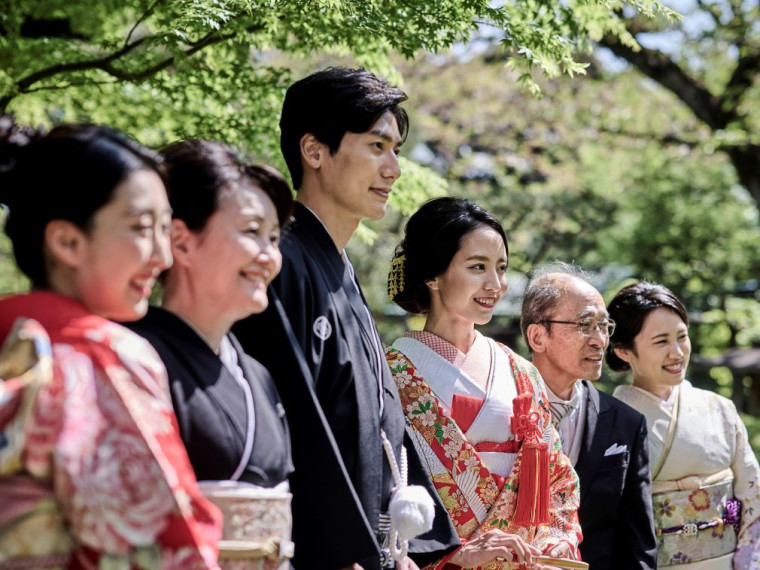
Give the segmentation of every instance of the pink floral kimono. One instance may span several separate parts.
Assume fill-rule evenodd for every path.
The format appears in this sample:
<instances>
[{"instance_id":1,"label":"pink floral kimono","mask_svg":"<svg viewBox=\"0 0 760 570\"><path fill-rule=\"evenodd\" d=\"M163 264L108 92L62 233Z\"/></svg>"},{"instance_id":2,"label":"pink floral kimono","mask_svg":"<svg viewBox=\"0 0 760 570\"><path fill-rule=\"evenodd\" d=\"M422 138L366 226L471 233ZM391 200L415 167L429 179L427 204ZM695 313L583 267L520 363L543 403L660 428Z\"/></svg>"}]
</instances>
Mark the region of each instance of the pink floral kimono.
<instances>
[{"instance_id":1,"label":"pink floral kimono","mask_svg":"<svg viewBox=\"0 0 760 570\"><path fill-rule=\"evenodd\" d=\"M170 400L165 370L155 352L146 341L119 325L88 313L76 300L52 293L40 292L0 300L0 340L7 340L0 356L0 570L20 568L128 569L217 569L217 545L221 532L220 512L201 496L179 435Z\"/></svg>"}]
</instances>

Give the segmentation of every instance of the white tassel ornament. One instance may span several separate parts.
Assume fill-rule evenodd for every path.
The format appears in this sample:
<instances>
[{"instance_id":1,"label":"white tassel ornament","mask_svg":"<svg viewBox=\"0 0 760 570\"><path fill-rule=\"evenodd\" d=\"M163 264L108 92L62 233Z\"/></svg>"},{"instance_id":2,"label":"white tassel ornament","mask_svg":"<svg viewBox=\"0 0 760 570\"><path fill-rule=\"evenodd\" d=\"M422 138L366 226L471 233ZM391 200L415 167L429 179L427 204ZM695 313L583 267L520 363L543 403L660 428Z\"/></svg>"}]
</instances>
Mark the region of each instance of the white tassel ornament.
<instances>
[{"instance_id":1,"label":"white tassel ornament","mask_svg":"<svg viewBox=\"0 0 760 570\"><path fill-rule=\"evenodd\" d=\"M389 514L391 519L390 542L390 553L397 562L407 556L408 541L428 531L432 528L435 512L433 500L425 488L417 485L407 485L407 473L408 469L406 449L402 446L401 451L401 469L397 463L392 447L383 430L380 431L384 449L390 465L395 485L391 492L391 498L389 506Z\"/></svg>"}]
</instances>

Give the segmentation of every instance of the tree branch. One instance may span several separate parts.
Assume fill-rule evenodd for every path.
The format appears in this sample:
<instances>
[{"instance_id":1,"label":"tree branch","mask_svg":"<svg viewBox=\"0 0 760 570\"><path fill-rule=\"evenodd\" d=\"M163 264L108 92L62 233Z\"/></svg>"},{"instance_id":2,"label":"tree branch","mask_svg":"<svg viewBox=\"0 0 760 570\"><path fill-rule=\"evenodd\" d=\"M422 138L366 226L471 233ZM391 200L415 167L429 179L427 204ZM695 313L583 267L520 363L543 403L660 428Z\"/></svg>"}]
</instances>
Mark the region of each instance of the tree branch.
<instances>
[{"instance_id":1,"label":"tree branch","mask_svg":"<svg viewBox=\"0 0 760 570\"><path fill-rule=\"evenodd\" d=\"M119 80L128 81L142 81L171 66L177 59L172 55L157 63L140 71L130 72L116 67L114 63L126 56L153 37L147 36L125 45L115 52L104 57L77 62L57 64L37 71L17 81L11 93L0 98L0 111L3 111L14 97L20 94L31 92L34 84L58 75L79 71L94 70L101 70ZM242 32L234 31L223 34L214 30L195 42L188 44L183 53L185 57L190 57L205 48L211 45L222 43L235 37ZM245 29L245 33L253 33L263 28L260 24L253 24Z\"/></svg>"},{"instance_id":2,"label":"tree branch","mask_svg":"<svg viewBox=\"0 0 760 570\"><path fill-rule=\"evenodd\" d=\"M62 84L52 85L45 85L38 87L28 89L25 93L34 93L44 91L54 91L67 89L76 86L88 86L111 85L117 82L114 78L111 80L104 80L100 81L96 80L73 80Z\"/></svg>"},{"instance_id":3,"label":"tree branch","mask_svg":"<svg viewBox=\"0 0 760 570\"><path fill-rule=\"evenodd\" d=\"M691 149L699 147L702 143L698 140L687 140L673 133L656 134L654 133L638 132L621 129L611 129L603 126L598 128L599 132L616 137L623 137L635 141L650 141L665 146L686 146Z\"/></svg>"},{"instance_id":4,"label":"tree branch","mask_svg":"<svg viewBox=\"0 0 760 570\"><path fill-rule=\"evenodd\" d=\"M708 4L703 0L697 0L697 4L700 9L704 12L708 13L711 17L715 26L718 28L723 27L724 24L722 23L721 18L723 13L719 5L715 3Z\"/></svg>"},{"instance_id":5,"label":"tree branch","mask_svg":"<svg viewBox=\"0 0 760 570\"><path fill-rule=\"evenodd\" d=\"M744 13L744 2L741 0L729 0L729 4L734 15L734 19L740 19L745 22Z\"/></svg>"},{"instance_id":6,"label":"tree branch","mask_svg":"<svg viewBox=\"0 0 760 570\"><path fill-rule=\"evenodd\" d=\"M133 34L141 23L147 19L154 11L157 6L163 1L161 0L155 0L140 17L135 23L130 30L126 38L124 44L124 48L128 45L131 39Z\"/></svg>"},{"instance_id":7,"label":"tree branch","mask_svg":"<svg viewBox=\"0 0 760 570\"><path fill-rule=\"evenodd\" d=\"M622 44L617 38L610 36L605 36L599 43L620 57L626 60L655 81L672 92L694 112L696 116L713 130L725 128L729 124L738 116L735 108L725 109L721 98L712 94L706 87L689 75L665 54L659 51L642 47L637 51L628 46Z\"/></svg>"},{"instance_id":8,"label":"tree branch","mask_svg":"<svg viewBox=\"0 0 760 570\"><path fill-rule=\"evenodd\" d=\"M170 56L154 65L137 72L128 72L114 67L111 61L106 62L101 66L97 67L119 80L130 81L141 81L171 66L175 61L175 56ZM221 43L235 36L235 32L222 35L216 35L215 32L210 32L200 40L189 45L190 47L183 52L186 57L190 57L199 51L210 45Z\"/></svg>"},{"instance_id":9,"label":"tree branch","mask_svg":"<svg viewBox=\"0 0 760 570\"><path fill-rule=\"evenodd\" d=\"M68 63L57 64L37 71L17 81L15 85L17 94L26 93L29 88L36 83L54 76L66 73L91 69L101 69L122 57L124 57L144 43L149 38L145 37L137 40L123 47L117 51L105 57L101 58Z\"/></svg>"},{"instance_id":10,"label":"tree branch","mask_svg":"<svg viewBox=\"0 0 760 570\"><path fill-rule=\"evenodd\" d=\"M757 52L740 58L736 67L730 79L726 85L724 98L726 102L732 108L737 108L740 100L745 91L753 85L755 79L760 71L760 52Z\"/></svg>"}]
</instances>

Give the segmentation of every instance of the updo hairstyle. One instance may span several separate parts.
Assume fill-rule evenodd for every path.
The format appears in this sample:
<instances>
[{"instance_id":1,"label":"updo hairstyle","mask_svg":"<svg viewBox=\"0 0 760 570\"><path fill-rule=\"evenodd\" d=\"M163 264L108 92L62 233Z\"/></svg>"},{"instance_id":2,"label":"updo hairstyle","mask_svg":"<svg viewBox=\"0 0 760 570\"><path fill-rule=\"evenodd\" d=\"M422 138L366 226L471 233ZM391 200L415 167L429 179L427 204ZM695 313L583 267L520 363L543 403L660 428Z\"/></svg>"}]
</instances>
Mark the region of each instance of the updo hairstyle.
<instances>
[{"instance_id":1,"label":"updo hairstyle","mask_svg":"<svg viewBox=\"0 0 760 570\"><path fill-rule=\"evenodd\" d=\"M280 226L284 226L292 214L293 196L289 186L281 174L270 166L245 164L229 145L220 142L200 139L188 139L171 144L162 150L169 176L169 193L174 219L182 220L191 231L199 232L204 229L209 219L219 207L222 196L238 187L260 188L274 203Z\"/></svg>"},{"instance_id":2,"label":"updo hairstyle","mask_svg":"<svg viewBox=\"0 0 760 570\"><path fill-rule=\"evenodd\" d=\"M406 223L404 238L396 247L389 274L389 298L403 309L411 313L424 314L430 310L430 294L425 282L432 280L446 271L455 255L461 247L463 238L472 231L483 226L492 228L502 237L508 255L508 243L503 227L494 215L475 203L459 197L444 197L427 201Z\"/></svg>"},{"instance_id":3,"label":"updo hairstyle","mask_svg":"<svg viewBox=\"0 0 760 570\"><path fill-rule=\"evenodd\" d=\"M0 201L7 209L5 231L11 241L16 262L20 270L29 277L34 287L45 288L49 286L44 253L44 232L49 222L57 219L71 222L87 234L91 230L94 215L113 198L115 188L132 173L141 170L153 170L163 178L160 156L114 129L97 125L69 125L56 127L46 134L17 126L9 116L0 117Z\"/></svg>"},{"instance_id":4,"label":"updo hairstyle","mask_svg":"<svg viewBox=\"0 0 760 570\"><path fill-rule=\"evenodd\" d=\"M634 342L636 336L640 333L649 314L660 308L666 308L677 314L688 327L689 320L686 310L678 298L667 288L662 285L643 281L623 288L619 291L608 305L607 309L610 317L616 324L615 331L610 340L606 353L606 361L610 368L615 371L622 372L630 370L630 365L615 354L614 348L622 348L635 351Z\"/></svg>"}]
</instances>

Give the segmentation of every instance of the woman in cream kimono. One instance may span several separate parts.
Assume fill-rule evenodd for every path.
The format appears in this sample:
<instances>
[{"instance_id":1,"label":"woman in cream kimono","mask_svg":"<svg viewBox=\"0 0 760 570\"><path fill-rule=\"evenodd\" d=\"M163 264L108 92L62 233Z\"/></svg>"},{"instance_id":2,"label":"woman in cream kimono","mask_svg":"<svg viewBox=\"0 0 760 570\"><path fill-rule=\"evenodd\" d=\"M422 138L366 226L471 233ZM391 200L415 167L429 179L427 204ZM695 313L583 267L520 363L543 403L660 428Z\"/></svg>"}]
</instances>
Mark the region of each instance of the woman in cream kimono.
<instances>
[{"instance_id":1,"label":"woman in cream kimono","mask_svg":"<svg viewBox=\"0 0 760 570\"><path fill-rule=\"evenodd\" d=\"M689 319L681 302L664 286L642 282L623 288L610 303L607 311L617 324L607 355L607 362L614 371L632 370L633 386L619 386L613 394L644 414L649 428L650 462L652 469L654 515L658 538L658 567L683 570L760 568L760 494L758 487L760 468L749 444L746 430L731 401L714 393L695 388L684 378L691 351L688 329Z\"/></svg>"},{"instance_id":2,"label":"woman in cream kimono","mask_svg":"<svg viewBox=\"0 0 760 570\"><path fill-rule=\"evenodd\" d=\"M579 560L578 481L569 461L562 453L559 438L550 421L543 381L534 367L506 347L476 332L474 324L487 324L500 297L506 292L507 243L503 228L493 215L469 201L447 197L430 201L409 219L403 241L396 249L389 277L389 296L406 311L427 314L424 331L410 332L395 341L387 354L412 439L461 539L462 547L428 566L432 568L458 567L509 568L511 562L528 564L532 568L553 568L552 557Z\"/></svg>"}]
</instances>

